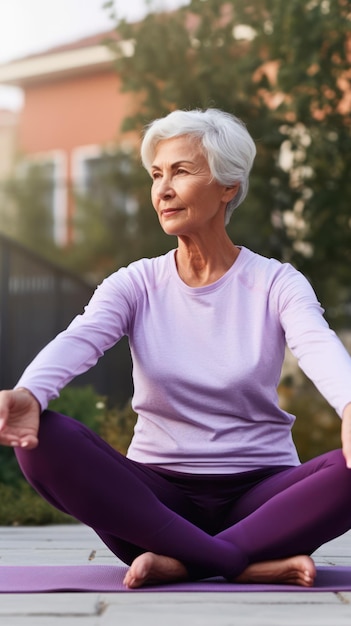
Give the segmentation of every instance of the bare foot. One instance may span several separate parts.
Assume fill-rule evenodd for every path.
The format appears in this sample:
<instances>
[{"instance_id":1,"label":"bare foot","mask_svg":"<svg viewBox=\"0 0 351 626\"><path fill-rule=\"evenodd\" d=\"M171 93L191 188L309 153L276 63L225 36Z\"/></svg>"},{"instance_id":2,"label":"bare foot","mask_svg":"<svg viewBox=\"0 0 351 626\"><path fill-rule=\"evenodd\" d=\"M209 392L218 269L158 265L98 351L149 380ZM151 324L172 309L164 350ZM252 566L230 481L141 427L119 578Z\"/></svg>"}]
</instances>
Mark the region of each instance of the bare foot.
<instances>
[{"instance_id":1,"label":"bare foot","mask_svg":"<svg viewBox=\"0 0 351 626\"><path fill-rule=\"evenodd\" d=\"M256 563L247 567L242 574L233 580L233 582L240 583L268 583L288 584L309 587L313 585L316 574L315 566L313 560L308 556L302 555L289 558L269 561Z\"/></svg>"},{"instance_id":2,"label":"bare foot","mask_svg":"<svg viewBox=\"0 0 351 626\"><path fill-rule=\"evenodd\" d=\"M129 588L135 588L152 584L162 584L184 580L188 579L188 574L184 565L179 561L170 557L155 554L151 552L147 552L138 556L133 562L124 579L123 584Z\"/></svg>"}]
</instances>

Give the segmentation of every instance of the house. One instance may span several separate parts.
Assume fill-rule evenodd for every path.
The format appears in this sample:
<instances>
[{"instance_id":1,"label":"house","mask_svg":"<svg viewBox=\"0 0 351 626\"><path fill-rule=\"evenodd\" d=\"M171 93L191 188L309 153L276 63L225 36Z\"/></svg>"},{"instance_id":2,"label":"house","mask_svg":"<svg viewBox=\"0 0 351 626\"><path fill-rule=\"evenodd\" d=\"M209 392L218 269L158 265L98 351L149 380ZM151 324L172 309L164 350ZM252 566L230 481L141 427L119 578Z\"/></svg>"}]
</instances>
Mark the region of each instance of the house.
<instances>
[{"instance_id":1,"label":"house","mask_svg":"<svg viewBox=\"0 0 351 626\"><path fill-rule=\"evenodd\" d=\"M0 181L9 175L10 175L15 158L17 147L18 114L17 112L0 108Z\"/></svg>"},{"instance_id":2,"label":"house","mask_svg":"<svg viewBox=\"0 0 351 626\"><path fill-rule=\"evenodd\" d=\"M114 56L105 43L106 37L116 36L112 33L101 33L30 56L12 61L0 67L0 84L20 87L24 94L24 105L19 114L17 132L17 152L19 157L25 157L26 164L36 164L47 180L47 198L53 218L53 240L62 247L70 243L74 236L72 221L75 209L74 193L89 191L89 180L100 165L101 159L118 147L124 149L138 141L134 135L121 132L121 124L124 118L134 112L135 102L129 94L121 93L121 84L113 65ZM3 166L1 154L7 154L7 159L14 158L13 146L7 151L0 144L0 170ZM0 131L0 143L4 134Z\"/></svg>"}]
</instances>

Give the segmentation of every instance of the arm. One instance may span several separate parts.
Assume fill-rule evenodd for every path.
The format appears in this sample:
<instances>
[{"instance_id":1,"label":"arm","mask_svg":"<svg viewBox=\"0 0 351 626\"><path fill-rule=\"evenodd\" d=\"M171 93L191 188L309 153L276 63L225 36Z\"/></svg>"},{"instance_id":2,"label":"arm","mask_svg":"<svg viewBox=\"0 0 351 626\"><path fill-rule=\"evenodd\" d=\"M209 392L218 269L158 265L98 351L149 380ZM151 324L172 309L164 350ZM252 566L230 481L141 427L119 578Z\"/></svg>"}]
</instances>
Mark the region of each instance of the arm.
<instances>
[{"instance_id":1,"label":"arm","mask_svg":"<svg viewBox=\"0 0 351 626\"><path fill-rule=\"evenodd\" d=\"M121 270L107 279L98 287L82 315L78 315L65 330L58 335L48 344L44 347L24 371L16 386L29 389L37 399L42 410L46 409L50 400L58 396L62 388L66 386L72 379L94 366L103 353L119 341L123 335L128 333L128 327L130 316L130 304L133 300L133 295L129 286L130 282L124 271Z\"/></svg>"},{"instance_id":2,"label":"arm","mask_svg":"<svg viewBox=\"0 0 351 626\"><path fill-rule=\"evenodd\" d=\"M336 334L329 326L323 315L323 311L308 281L297 271L287 267L277 283L278 291L277 299L280 319L285 335L287 344L297 358L300 367L338 414L342 418L344 409L351 401L351 357Z\"/></svg>"}]
</instances>

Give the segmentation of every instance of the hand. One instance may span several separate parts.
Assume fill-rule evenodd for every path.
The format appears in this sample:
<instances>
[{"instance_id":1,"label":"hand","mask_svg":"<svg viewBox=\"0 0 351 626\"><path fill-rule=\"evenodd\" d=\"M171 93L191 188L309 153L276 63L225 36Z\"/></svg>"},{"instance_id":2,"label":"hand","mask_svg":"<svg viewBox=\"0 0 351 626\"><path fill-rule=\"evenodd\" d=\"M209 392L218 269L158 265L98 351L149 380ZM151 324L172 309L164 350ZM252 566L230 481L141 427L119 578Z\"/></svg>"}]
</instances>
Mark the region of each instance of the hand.
<instances>
[{"instance_id":1,"label":"hand","mask_svg":"<svg viewBox=\"0 0 351 626\"><path fill-rule=\"evenodd\" d=\"M342 420L341 436L342 442L342 446L343 452L346 462L347 467L351 469L351 403L348 403L343 411Z\"/></svg>"},{"instance_id":2,"label":"hand","mask_svg":"<svg viewBox=\"0 0 351 626\"><path fill-rule=\"evenodd\" d=\"M41 410L39 403L29 390L22 388L12 390L0 391L0 444L10 446L30 449L35 448L38 444L38 436L39 422Z\"/></svg>"}]
</instances>

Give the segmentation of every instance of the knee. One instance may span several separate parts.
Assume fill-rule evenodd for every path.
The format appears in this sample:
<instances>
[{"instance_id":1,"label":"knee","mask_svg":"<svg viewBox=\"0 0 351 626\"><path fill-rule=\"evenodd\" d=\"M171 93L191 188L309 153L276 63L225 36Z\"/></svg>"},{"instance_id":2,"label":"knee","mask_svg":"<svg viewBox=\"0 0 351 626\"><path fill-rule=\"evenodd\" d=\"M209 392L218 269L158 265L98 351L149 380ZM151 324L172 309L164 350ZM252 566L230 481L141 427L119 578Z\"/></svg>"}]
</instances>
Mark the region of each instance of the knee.
<instances>
[{"instance_id":1,"label":"knee","mask_svg":"<svg viewBox=\"0 0 351 626\"><path fill-rule=\"evenodd\" d=\"M336 470L346 475L351 477L351 472L349 468L347 468L346 461L342 451L342 449L336 449L326 453L327 462L335 466Z\"/></svg>"},{"instance_id":2,"label":"knee","mask_svg":"<svg viewBox=\"0 0 351 626\"><path fill-rule=\"evenodd\" d=\"M344 490L349 499L351 492L351 470L347 467L345 458L341 449L336 449L329 452L325 455L327 464L331 470L333 476L333 480L335 489L339 489Z\"/></svg>"},{"instance_id":3,"label":"knee","mask_svg":"<svg viewBox=\"0 0 351 626\"><path fill-rule=\"evenodd\" d=\"M20 467L27 480L32 483L39 479L44 480L50 469L55 465L62 466L68 443L72 446L74 438L74 433L80 423L68 417L55 412L46 410L42 413L39 430L38 438L39 444L35 449L29 450L18 448L14 450Z\"/></svg>"}]
</instances>

